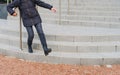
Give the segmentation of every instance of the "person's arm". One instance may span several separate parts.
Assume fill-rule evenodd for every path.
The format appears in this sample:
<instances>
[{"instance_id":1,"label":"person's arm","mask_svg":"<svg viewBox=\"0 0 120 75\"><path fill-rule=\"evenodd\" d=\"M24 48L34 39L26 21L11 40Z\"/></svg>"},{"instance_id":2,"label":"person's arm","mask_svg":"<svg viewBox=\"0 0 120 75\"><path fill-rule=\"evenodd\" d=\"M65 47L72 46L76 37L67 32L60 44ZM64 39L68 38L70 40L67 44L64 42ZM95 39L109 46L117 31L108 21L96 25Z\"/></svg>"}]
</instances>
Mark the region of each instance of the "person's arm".
<instances>
[{"instance_id":1,"label":"person's arm","mask_svg":"<svg viewBox=\"0 0 120 75\"><path fill-rule=\"evenodd\" d=\"M53 6L44 2L40 0L35 0L35 4L36 4L41 7L48 9L52 10L50 9L53 8Z\"/></svg>"},{"instance_id":2,"label":"person's arm","mask_svg":"<svg viewBox=\"0 0 120 75\"><path fill-rule=\"evenodd\" d=\"M17 14L13 9L14 7L18 7L20 3L20 1L18 0L14 0L13 2L7 5L7 10L9 13L10 14L13 16L16 16Z\"/></svg>"},{"instance_id":3,"label":"person's arm","mask_svg":"<svg viewBox=\"0 0 120 75\"><path fill-rule=\"evenodd\" d=\"M56 8L55 8L51 5L44 2L40 0L35 0L35 3L39 6L46 8L52 11L52 12L56 12Z\"/></svg>"}]
</instances>

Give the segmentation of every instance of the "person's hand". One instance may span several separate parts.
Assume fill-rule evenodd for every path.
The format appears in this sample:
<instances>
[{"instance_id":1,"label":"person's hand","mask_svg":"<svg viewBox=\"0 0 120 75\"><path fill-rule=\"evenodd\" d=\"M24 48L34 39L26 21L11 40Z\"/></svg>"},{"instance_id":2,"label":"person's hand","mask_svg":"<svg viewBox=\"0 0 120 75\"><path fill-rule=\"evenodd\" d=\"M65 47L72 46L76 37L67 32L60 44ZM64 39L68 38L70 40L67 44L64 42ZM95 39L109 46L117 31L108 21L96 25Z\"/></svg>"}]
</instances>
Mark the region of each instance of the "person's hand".
<instances>
[{"instance_id":1,"label":"person's hand","mask_svg":"<svg viewBox=\"0 0 120 75\"><path fill-rule=\"evenodd\" d=\"M56 8L51 8L51 11L55 13L57 11Z\"/></svg>"},{"instance_id":2,"label":"person's hand","mask_svg":"<svg viewBox=\"0 0 120 75\"><path fill-rule=\"evenodd\" d=\"M11 15L13 16L17 16L17 13L15 12Z\"/></svg>"}]
</instances>

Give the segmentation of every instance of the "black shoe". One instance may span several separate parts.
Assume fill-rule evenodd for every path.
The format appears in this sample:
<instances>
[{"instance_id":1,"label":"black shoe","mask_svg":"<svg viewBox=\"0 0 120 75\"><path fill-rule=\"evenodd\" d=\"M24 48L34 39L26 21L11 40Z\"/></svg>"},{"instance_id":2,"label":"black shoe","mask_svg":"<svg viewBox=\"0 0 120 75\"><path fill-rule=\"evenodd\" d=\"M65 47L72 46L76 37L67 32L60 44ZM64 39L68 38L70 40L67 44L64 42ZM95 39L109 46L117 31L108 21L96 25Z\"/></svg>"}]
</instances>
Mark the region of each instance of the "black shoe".
<instances>
[{"instance_id":1,"label":"black shoe","mask_svg":"<svg viewBox=\"0 0 120 75\"><path fill-rule=\"evenodd\" d=\"M51 48L50 48L48 48L44 50L44 53L46 57L52 50Z\"/></svg>"},{"instance_id":2,"label":"black shoe","mask_svg":"<svg viewBox=\"0 0 120 75\"><path fill-rule=\"evenodd\" d=\"M29 53L33 53L33 51L28 51Z\"/></svg>"},{"instance_id":3,"label":"black shoe","mask_svg":"<svg viewBox=\"0 0 120 75\"><path fill-rule=\"evenodd\" d=\"M28 50L29 53L33 53L32 47L31 46Z\"/></svg>"}]
</instances>

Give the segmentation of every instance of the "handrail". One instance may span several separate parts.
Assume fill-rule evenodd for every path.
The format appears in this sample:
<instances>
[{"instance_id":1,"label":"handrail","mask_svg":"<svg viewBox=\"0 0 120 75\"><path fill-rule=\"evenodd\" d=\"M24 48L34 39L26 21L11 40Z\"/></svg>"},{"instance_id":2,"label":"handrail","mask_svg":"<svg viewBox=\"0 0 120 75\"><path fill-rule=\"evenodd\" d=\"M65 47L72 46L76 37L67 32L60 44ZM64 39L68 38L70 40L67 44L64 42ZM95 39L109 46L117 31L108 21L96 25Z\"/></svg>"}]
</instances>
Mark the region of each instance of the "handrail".
<instances>
[{"instance_id":1,"label":"handrail","mask_svg":"<svg viewBox=\"0 0 120 75\"><path fill-rule=\"evenodd\" d=\"M20 38L20 49L23 50L22 43L22 25L21 16L19 17L20 19L20 25L19 25L20 27L19 32L20 30L19 34Z\"/></svg>"}]
</instances>

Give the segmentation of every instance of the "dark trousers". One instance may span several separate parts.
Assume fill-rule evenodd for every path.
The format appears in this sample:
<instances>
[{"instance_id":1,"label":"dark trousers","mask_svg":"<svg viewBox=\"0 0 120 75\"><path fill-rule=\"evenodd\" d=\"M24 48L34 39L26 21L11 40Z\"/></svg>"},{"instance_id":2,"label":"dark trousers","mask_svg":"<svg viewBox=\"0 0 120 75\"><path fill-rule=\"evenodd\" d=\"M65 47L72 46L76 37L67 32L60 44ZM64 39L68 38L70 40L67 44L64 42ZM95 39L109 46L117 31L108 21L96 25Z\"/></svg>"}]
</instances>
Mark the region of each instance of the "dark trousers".
<instances>
[{"instance_id":1,"label":"dark trousers","mask_svg":"<svg viewBox=\"0 0 120 75\"><path fill-rule=\"evenodd\" d=\"M45 35L43 31L41 23L39 23L35 25L35 27L36 29L41 42L43 49L47 48L47 45ZM26 28L28 35L28 40L27 41L28 47L31 47L32 45L33 40L34 36L34 31L32 26L28 26L30 27L26 27Z\"/></svg>"}]
</instances>

